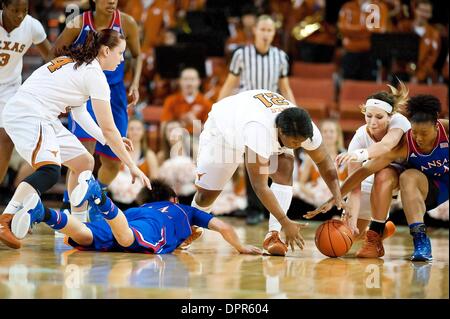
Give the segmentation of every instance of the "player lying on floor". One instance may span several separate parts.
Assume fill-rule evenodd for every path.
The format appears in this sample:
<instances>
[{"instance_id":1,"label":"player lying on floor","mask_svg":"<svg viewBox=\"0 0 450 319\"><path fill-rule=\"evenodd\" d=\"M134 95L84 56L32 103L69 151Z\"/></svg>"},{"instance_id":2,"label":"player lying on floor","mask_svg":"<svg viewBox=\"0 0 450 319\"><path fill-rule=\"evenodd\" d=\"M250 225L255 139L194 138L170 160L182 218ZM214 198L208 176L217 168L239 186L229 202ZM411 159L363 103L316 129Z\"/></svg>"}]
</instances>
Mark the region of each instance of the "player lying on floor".
<instances>
[{"instance_id":1,"label":"player lying on floor","mask_svg":"<svg viewBox=\"0 0 450 319\"><path fill-rule=\"evenodd\" d=\"M164 254L172 252L191 235L191 226L194 225L219 232L227 242L231 244L238 252L246 254L261 254L261 249L248 245L242 245L233 227L212 215L190 206L177 204L177 197L174 191L167 185L159 181L152 181L152 191L145 189L141 191L138 198L143 205L139 207L129 209L123 212L103 193L98 183L92 176L91 171L85 171L80 176L79 183L72 193L71 198L72 204L76 206L82 205L86 200L92 205L96 205L102 213L104 220L92 222L83 223L69 215L44 207L39 197L35 194L27 198L23 209L14 216L11 227L15 236L20 239L26 235L31 225L37 223L44 222L53 229L65 234L68 238L68 244L80 250L115 251Z\"/></svg>"}]
</instances>

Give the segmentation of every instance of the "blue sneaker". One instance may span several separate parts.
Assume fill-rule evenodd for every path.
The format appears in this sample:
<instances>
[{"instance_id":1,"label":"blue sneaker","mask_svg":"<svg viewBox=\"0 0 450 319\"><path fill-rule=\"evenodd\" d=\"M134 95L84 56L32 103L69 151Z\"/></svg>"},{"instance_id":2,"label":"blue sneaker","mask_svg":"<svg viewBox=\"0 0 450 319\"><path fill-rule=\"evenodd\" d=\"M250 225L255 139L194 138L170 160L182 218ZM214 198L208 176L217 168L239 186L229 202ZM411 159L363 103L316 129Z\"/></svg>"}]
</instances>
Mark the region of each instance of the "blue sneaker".
<instances>
[{"instance_id":1,"label":"blue sneaker","mask_svg":"<svg viewBox=\"0 0 450 319\"><path fill-rule=\"evenodd\" d=\"M410 259L412 261L431 261L432 259L432 252L431 243L429 237L427 236L425 232L419 232L413 234L414 248L414 252Z\"/></svg>"},{"instance_id":2,"label":"blue sneaker","mask_svg":"<svg viewBox=\"0 0 450 319\"><path fill-rule=\"evenodd\" d=\"M19 239L23 239L27 234L30 228L33 224L43 222L45 214L45 210L43 205L38 195L34 193L25 198L23 205L23 208L18 211L14 216L12 220L11 226L11 230L15 236Z\"/></svg>"},{"instance_id":3,"label":"blue sneaker","mask_svg":"<svg viewBox=\"0 0 450 319\"><path fill-rule=\"evenodd\" d=\"M72 205L76 207L80 207L87 200L91 206L95 206L100 203L102 195L102 190L100 186L93 176L91 171L84 171L79 175L78 182L79 183L72 192L70 196L70 200Z\"/></svg>"}]
</instances>

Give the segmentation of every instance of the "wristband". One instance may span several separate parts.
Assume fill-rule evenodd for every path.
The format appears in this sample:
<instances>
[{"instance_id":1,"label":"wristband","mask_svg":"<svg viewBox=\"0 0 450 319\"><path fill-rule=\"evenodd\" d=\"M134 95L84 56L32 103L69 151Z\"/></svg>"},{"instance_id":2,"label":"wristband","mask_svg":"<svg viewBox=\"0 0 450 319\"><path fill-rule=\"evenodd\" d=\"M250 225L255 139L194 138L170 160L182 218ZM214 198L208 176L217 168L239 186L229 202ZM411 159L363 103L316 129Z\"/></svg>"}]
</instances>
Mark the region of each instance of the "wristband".
<instances>
[{"instance_id":1,"label":"wristband","mask_svg":"<svg viewBox=\"0 0 450 319\"><path fill-rule=\"evenodd\" d=\"M363 162L368 160L369 158L368 150L364 148L365 149L358 149L352 152L357 157L356 161L359 162Z\"/></svg>"}]
</instances>

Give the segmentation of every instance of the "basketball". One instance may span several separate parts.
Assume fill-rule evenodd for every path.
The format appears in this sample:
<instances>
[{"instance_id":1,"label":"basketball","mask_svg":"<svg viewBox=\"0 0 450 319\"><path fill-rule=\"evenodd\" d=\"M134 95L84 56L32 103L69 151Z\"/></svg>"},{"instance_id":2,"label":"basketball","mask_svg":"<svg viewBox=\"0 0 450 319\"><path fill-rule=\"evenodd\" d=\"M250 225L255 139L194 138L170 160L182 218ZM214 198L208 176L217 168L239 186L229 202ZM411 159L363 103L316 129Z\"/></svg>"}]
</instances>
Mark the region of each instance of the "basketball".
<instances>
[{"instance_id":1,"label":"basketball","mask_svg":"<svg viewBox=\"0 0 450 319\"><path fill-rule=\"evenodd\" d=\"M351 230L340 220L333 219L327 221L323 223L317 228L315 236L315 243L320 252L325 255L329 257L339 257L345 255L350 249L352 245L354 239Z\"/></svg>"}]
</instances>

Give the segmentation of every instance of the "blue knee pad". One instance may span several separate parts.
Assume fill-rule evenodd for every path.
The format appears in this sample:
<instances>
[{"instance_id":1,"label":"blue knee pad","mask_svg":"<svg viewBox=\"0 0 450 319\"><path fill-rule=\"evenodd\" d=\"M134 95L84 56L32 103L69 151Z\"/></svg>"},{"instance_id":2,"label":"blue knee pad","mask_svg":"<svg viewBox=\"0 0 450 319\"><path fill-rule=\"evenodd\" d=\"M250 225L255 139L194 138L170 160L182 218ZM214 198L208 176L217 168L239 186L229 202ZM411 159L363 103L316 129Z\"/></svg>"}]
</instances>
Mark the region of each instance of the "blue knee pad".
<instances>
[{"instance_id":1,"label":"blue knee pad","mask_svg":"<svg viewBox=\"0 0 450 319\"><path fill-rule=\"evenodd\" d=\"M61 167L57 165L44 165L39 168L31 175L24 179L24 183L25 182L29 184L37 191L39 195L45 192L55 185L59 180L61 173Z\"/></svg>"}]
</instances>

